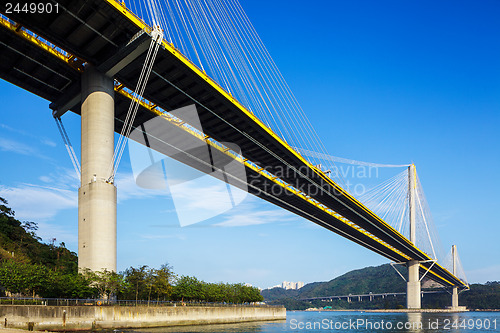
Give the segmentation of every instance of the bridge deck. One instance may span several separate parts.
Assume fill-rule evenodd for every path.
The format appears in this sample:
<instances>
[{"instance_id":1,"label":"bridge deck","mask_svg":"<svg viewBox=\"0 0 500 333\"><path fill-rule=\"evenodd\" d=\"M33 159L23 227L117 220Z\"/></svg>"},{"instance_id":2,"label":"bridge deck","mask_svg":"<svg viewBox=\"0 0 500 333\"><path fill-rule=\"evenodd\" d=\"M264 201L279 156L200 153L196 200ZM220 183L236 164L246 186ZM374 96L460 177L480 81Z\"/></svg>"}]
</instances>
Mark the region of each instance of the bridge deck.
<instances>
[{"instance_id":1,"label":"bridge deck","mask_svg":"<svg viewBox=\"0 0 500 333\"><path fill-rule=\"evenodd\" d=\"M239 146L245 160L240 160L249 175L260 180L257 185L248 188L249 192L308 219L394 261L429 260L428 256L331 180L320 170L309 163L229 94L171 45L164 42L159 52L144 95L151 103L142 103L134 128L157 116L161 109L168 111L195 104L201 124L197 129L219 142L231 142ZM3 20L0 42L0 76L5 79L52 102L51 106L59 115L68 110L80 113L80 73L84 68L83 63L93 65L113 76L125 87L133 90L142 67L149 38L145 32L151 29L115 0L59 0L60 14L32 15L24 13L9 14L9 18L67 52L48 47L47 43L34 40L19 26L13 26ZM171 119L153 135L157 137L152 147L202 171L213 170L204 157L189 149L195 141L206 140ZM116 131L120 132L131 98L119 85L116 96ZM436 263L428 274L430 278L445 285L465 286L463 282ZM221 161L232 157L213 145L211 150ZM247 188L246 180L233 173L234 185ZM286 189L276 196L269 192L270 185L279 185ZM285 186L269 176L265 171L277 176L289 186ZM306 196L296 189L317 189ZM428 262L420 264L422 272L432 264ZM214 175L224 180L222 175Z\"/></svg>"}]
</instances>

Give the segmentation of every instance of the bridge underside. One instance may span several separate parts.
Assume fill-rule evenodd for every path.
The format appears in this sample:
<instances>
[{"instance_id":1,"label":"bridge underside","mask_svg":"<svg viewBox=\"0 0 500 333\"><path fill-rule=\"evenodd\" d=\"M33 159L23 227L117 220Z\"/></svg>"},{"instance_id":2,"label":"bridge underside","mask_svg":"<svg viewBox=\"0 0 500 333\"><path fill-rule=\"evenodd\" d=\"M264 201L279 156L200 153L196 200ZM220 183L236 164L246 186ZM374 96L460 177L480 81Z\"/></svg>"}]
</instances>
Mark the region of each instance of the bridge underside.
<instances>
[{"instance_id":1,"label":"bridge underside","mask_svg":"<svg viewBox=\"0 0 500 333\"><path fill-rule=\"evenodd\" d=\"M165 42L160 49L144 94L145 98L165 111L173 110L195 104L201 124L197 129L219 142L231 142L239 146L242 155L257 166L277 175L294 188L322 188L309 196L319 205L303 199L288 188L278 194L270 192L277 182L263 176L260 170L244 164L249 179L260 179L250 187L236 170L224 170L232 179L231 184L244 188L249 192L322 226L390 259L399 262L412 260L427 261L429 257L338 186L319 170L306 161L242 106L172 46ZM124 7L112 0L58 0L62 13L49 15L9 14L9 18L73 55L66 59L59 57L22 35L23 30L2 25L0 37L0 77L52 102L51 106L58 117L68 110L81 114L81 74L85 69L84 63L91 64L100 71L114 78L121 84L115 88L115 131L120 133L131 100L122 87L134 89L150 39L147 33L141 32L145 27L141 21L127 13ZM214 168L205 152L191 149L202 140L177 122L166 121L149 133L151 148L204 172L210 173ZM426 276L446 286L464 286L463 282L438 264ZM147 103L140 105L134 124L134 129L159 115L155 108ZM222 162L231 160L227 153L213 146L208 146L213 159ZM322 208L327 207L356 224L355 228ZM431 266L430 262L420 263L421 274ZM221 172L213 176L228 181Z\"/></svg>"}]
</instances>

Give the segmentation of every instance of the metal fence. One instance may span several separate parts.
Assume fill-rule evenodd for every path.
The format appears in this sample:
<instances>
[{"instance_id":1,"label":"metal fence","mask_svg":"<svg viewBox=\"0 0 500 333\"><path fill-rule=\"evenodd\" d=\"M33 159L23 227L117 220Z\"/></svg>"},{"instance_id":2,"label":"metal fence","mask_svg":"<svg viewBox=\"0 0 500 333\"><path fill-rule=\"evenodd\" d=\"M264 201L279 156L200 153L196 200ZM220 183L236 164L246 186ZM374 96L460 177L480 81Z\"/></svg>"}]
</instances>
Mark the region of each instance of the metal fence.
<instances>
[{"instance_id":1,"label":"metal fence","mask_svg":"<svg viewBox=\"0 0 500 333\"><path fill-rule=\"evenodd\" d=\"M230 307L280 307L282 306L268 305L264 303L225 303L227 302L220 303L214 302L174 301L140 300L125 300L103 299L70 299L48 298L13 297L0 297L0 305L29 305L52 306L136 306L173 307L179 306Z\"/></svg>"}]
</instances>

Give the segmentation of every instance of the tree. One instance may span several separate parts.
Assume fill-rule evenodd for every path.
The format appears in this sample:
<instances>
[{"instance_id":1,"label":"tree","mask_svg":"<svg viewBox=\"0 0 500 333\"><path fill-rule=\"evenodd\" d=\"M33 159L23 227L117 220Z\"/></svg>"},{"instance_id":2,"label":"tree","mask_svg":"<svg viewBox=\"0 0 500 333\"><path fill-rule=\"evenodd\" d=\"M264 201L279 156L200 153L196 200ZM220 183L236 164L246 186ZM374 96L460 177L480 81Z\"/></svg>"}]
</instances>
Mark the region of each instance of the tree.
<instances>
[{"instance_id":1,"label":"tree","mask_svg":"<svg viewBox=\"0 0 500 333\"><path fill-rule=\"evenodd\" d=\"M124 285L124 281L123 276L113 271L109 271L105 269L101 271L91 271L87 269L82 275L89 280L92 287L96 289L98 296L109 300L113 296L118 294L122 289Z\"/></svg>"},{"instance_id":2,"label":"tree","mask_svg":"<svg viewBox=\"0 0 500 333\"><path fill-rule=\"evenodd\" d=\"M1 197L0 198L0 216L4 216L10 218L14 218L15 214L15 213L11 208L7 207L8 203L7 200Z\"/></svg>"},{"instance_id":3,"label":"tree","mask_svg":"<svg viewBox=\"0 0 500 333\"><path fill-rule=\"evenodd\" d=\"M21 264L11 260L4 260L0 265L0 284L4 287L7 292L14 294L20 294L26 291L26 284L24 275L20 266Z\"/></svg>"},{"instance_id":4,"label":"tree","mask_svg":"<svg viewBox=\"0 0 500 333\"><path fill-rule=\"evenodd\" d=\"M181 276L176 282L175 286L174 286L172 294L176 300L180 300L182 301L186 300L191 301L196 300L201 301L205 299L203 291L203 285L201 281L194 277L186 276Z\"/></svg>"},{"instance_id":5,"label":"tree","mask_svg":"<svg viewBox=\"0 0 500 333\"><path fill-rule=\"evenodd\" d=\"M37 223L28 221L26 221L22 223L21 226L26 232L29 235L33 238L40 239L38 240L42 239L36 235L36 231L38 230L38 226Z\"/></svg>"},{"instance_id":6,"label":"tree","mask_svg":"<svg viewBox=\"0 0 500 333\"><path fill-rule=\"evenodd\" d=\"M207 283L205 284L204 285L204 290L205 300L208 302L223 302L225 297L224 298L225 290L225 284L221 283Z\"/></svg>"},{"instance_id":7,"label":"tree","mask_svg":"<svg viewBox=\"0 0 500 333\"><path fill-rule=\"evenodd\" d=\"M124 296L128 299L134 299L135 297L136 303L140 299L145 299L147 295L146 286L145 282L148 269L148 266L144 265L138 268L131 267L127 269L124 273L124 279L127 284L128 288L124 292Z\"/></svg>"},{"instance_id":8,"label":"tree","mask_svg":"<svg viewBox=\"0 0 500 333\"><path fill-rule=\"evenodd\" d=\"M92 285L92 280L82 274L65 274L60 271L49 271L49 287L39 296L53 298L90 298L98 296L98 291Z\"/></svg>"},{"instance_id":9,"label":"tree","mask_svg":"<svg viewBox=\"0 0 500 333\"><path fill-rule=\"evenodd\" d=\"M35 222L21 222L14 218L14 211L8 207L6 199L0 198L0 258L9 259L13 259L19 262L38 264L45 266L50 269L54 269L61 270L65 273L77 273L77 255L61 245L58 247L40 242L40 238L36 234L38 227Z\"/></svg>"},{"instance_id":10,"label":"tree","mask_svg":"<svg viewBox=\"0 0 500 333\"><path fill-rule=\"evenodd\" d=\"M159 301L161 296L164 300L169 298L172 292L173 287L172 286L173 281L175 278L172 267L167 264L165 264L155 271L155 276L152 287L157 296L157 301Z\"/></svg>"},{"instance_id":11,"label":"tree","mask_svg":"<svg viewBox=\"0 0 500 333\"><path fill-rule=\"evenodd\" d=\"M38 230L38 224L34 222L26 221L21 224L21 227L24 229L25 233L21 233L19 243L19 248L23 247L23 242L26 238L29 240L35 240L39 241L42 239L36 235L36 231Z\"/></svg>"},{"instance_id":12,"label":"tree","mask_svg":"<svg viewBox=\"0 0 500 333\"><path fill-rule=\"evenodd\" d=\"M13 294L19 294L33 297L38 293L43 292L45 287L47 284L48 270L43 266L17 262L13 260L3 260L0 265L0 283L5 289Z\"/></svg>"},{"instance_id":13,"label":"tree","mask_svg":"<svg viewBox=\"0 0 500 333\"><path fill-rule=\"evenodd\" d=\"M153 289L153 287L156 277L156 270L153 268L148 268L145 273L145 276L144 283L147 290L148 303L147 303L149 307L149 305L151 297L151 293Z\"/></svg>"}]
</instances>

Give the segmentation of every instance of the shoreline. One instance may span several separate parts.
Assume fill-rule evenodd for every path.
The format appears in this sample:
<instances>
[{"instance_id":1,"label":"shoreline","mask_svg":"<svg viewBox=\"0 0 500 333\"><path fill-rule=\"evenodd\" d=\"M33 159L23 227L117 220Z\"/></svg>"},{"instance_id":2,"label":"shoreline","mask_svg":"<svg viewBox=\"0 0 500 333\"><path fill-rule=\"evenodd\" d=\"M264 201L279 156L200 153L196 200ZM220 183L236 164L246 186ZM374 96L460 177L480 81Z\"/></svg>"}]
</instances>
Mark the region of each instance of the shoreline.
<instances>
[{"instance_id":1,"label":"shoreline","mask_svg":"<svg viewBox=\"0 0 500 333\"><path fill-rule=\"evenodd\" d=\"M8 328L0 327L0 332L3 333L22 333L29 332L28 330L19 328ZM50 333L55 333L57 332L45 331L43 332Z\"/></svg>"}]
</instances>

